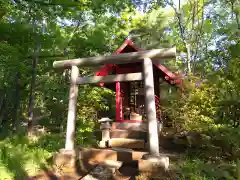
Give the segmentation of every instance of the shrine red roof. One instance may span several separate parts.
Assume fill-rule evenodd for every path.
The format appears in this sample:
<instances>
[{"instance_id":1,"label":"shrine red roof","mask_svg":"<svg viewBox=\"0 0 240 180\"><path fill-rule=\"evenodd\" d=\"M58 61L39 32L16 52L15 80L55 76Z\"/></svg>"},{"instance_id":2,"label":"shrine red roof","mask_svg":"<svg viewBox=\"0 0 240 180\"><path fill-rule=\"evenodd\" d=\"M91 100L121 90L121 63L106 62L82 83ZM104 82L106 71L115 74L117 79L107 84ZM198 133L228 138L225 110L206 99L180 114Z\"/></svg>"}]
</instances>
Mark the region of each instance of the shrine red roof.
<instances>
[{"instance_id":1,"label":"shrine red roof","mask_svg":"<svg viewBox=\"0 0 240 180\"><path fill-rule=\"evenodd\" d=\"M171 84L180 84L180 80L176 74L172 72L164 66L162 64L154 62L154 64L160 71L164 73L165 77L164 76L165 81L169 82ZM116 50L114 54L124 53L133 52L141 51L142 49L139 48L135 46L133 42L130 40L125 40L125 42ZM108 64L99 69L95 74L97 76L105 76L109 74L109 72L117 65L112 64ZM99 85L103 86L104 84L102 83Z\"/></svg>"}]
</instances>

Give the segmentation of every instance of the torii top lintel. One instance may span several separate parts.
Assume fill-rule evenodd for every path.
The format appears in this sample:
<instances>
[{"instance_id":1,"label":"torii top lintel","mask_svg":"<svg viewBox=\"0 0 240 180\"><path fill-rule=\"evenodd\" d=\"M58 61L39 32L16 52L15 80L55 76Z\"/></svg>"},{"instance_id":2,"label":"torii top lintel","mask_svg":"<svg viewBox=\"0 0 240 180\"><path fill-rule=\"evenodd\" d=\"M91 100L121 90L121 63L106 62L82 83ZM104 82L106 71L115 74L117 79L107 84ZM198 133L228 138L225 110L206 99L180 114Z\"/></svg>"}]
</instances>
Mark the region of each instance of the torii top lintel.
<instances>
[{"instance_id":1,"label":"torii top lintel","mask_svg":"<svg viewBox=\"0 0 240 180\"><path fill-rule=\"evenodd\" d=\"M164 66L162 64L155 62L153 62L156 67L165 75L164 79L168 82L174 85L176 84L180 84L180 80L176 74L174 73L173 73ZM123 44L113 53L116 55L121 53L136 52L141 51L143 50L135 46L132 40L125 40ZM108 64L99 69L95 74L97 76L105 76L109 74L111 70L117 66L118 65L112 64ZM104 86L104 83L99 84L102 86Z\"/></svg>"}]
</instances>

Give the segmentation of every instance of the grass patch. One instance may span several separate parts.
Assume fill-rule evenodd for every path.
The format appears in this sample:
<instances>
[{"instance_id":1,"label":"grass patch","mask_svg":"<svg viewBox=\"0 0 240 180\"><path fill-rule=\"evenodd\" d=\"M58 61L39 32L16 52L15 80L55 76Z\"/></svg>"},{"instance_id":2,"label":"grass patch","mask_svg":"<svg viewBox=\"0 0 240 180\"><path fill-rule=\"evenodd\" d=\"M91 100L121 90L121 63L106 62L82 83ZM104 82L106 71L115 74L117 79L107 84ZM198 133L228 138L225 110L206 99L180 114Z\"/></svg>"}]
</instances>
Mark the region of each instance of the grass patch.
<instances>
[{"instance_id":1,"label":"grass patch","mask_svg":"<svg viewBox=\"0 0 240 180\"><path fill-rule=\"evenodd\" d=\"M27 136L23 135L17 135L3 139L0 142L0 180L13 179L17 180L26 178L27 176L31 176L36 174L43 169L50 168L47 161L51 156L53 152L55 152L64 147L65 140L65 136L62 134L46 134L34 140L30 140ZM85 146L89 146L95 143L93 138L90 135L81 133L76 133L76 144L82 144Z\"/></svg>"},{"instance_id":2,"label":"grass patch","mask_svg":"<svg viewBox=\"0 0 240 180\"><path fill-rule=\"evenodd\" d=\"M23 178L36 173L40 170L42 166L47 165L46 160L52 155L47 150L32 146L32 142L28 140L29 139L25 136L12 136L14 137L4 139L0 143L0 172L1 176L0 179L23 179Z\"/></svg>"},{"instance_id":3,"label":"grass patch","mask_svg":"<svg viewBox=\"0 0 240 180\"><path fill-rule=\"evenodd\" d=\"M174 168L176 175L177 179L186 180L221 180L225 179L232 180L236 180L237 178L237 167L236 162L218 161L220 162L206 161L205 161L197 157L193 158L186 157L175 164L175 168Z\"/></svg>"}]
</instances>

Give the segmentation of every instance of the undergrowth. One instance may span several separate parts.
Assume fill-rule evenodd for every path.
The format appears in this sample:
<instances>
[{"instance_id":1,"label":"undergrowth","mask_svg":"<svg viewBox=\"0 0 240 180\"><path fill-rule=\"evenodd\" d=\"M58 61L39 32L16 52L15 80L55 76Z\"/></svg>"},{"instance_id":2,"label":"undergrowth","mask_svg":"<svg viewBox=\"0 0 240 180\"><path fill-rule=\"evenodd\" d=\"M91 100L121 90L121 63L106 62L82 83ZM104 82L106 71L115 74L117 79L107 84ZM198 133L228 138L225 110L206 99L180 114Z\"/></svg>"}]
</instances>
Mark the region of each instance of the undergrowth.
<instances>
[{"instance_id":1,"label":"undergrowth","mask_svg":"<svg viewBox=\"0 0 240 180\"><path fill-rule=\"evenodd\" d=\"M49 164L48 160L51 156L53 152L55 152L64 147L65 138L64 134L47 134L35 139L30 139L25 135L16 135L0 140L0 180L8 180L12 179L21 180L26 178L26 177L35 175L43 169L47 169L51 170L50 164ZM89 136L87 138L85 133L83 138L83 134L76 133L76 139L77 143L82 145L87 146L94 143L94 139Z\"/></svg>"},{"instance_id":2,"label":"undergrowth","mask_svg":"<svg viewBox=\"0 0 240 180\"><path fill-rule=\"evenodd\" d=\"M51 154L46 150L42 148L32 146L33 142L31 142L26 136L20 135L22 136L16 136L10 137L5 139L0 142L0 175L1 173L0 179L22 179L39 171L42 167L43 166L47 165L46 161L50 156Z\"/></svg>"},{"instance_id":3,"label":"undergrowth","mask_svg":"<svg viewBox=\"0 0 240 180\"><path fill-rule=\"evenodd\" d=\"M227 161L216 162L212 161L205 161L201 159L196 156L197 157L191 158L187 157L179 162L177 163L180 163L176 165L176 179L187 180L219 180L223 179L230 180L236 180L237 178L237 167L236 162L232 161L227 162Z\"/></svg>"}]
</instances>

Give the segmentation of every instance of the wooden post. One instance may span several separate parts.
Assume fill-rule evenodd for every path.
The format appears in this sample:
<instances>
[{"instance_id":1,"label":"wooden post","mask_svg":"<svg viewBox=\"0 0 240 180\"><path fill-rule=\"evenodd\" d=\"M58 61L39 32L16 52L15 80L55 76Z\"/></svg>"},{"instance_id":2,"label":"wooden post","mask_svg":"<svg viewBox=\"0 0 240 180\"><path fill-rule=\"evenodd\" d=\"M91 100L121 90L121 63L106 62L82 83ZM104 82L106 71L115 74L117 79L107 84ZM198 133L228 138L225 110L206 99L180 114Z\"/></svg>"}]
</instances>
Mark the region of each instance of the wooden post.
<instances>
[{"instance_id":1,"label":"wooden post","mask_svg":"<svg viewBox=\"0 0 240 180\"><path fill-rule=\"evenodd\" d=\"M158 125L156 115L155 99L154 86L153 71L153 67L152 62L150 58L144 58L143 65L144 85L145 104L146 114L147 112L148 131L148 135L149 147L150 155L155 156L159 156L159 146L158 129Z\"/></svg>"},{"instance_id":2,"label":"wooden post","mask_svg":"<svg viewBox=\"0 0 240 180\"><path fill-rule=\"evenodd\" d=\"M87 84L94 84L102 82L103 83L110 83L114 82L118 83L120 82L135 81L139 81L143 79L142 77L142 73L129 73L127 74L119 74L113 75L101 76L83 77L78 77L77 82L78 85Z\"/></svg>"},{"instance_id":3,"label":"wooden post","mask_svg":"<svg viewBox=\"0 0 240 180\"><path fill-rule=\"evenodd\" d=\"M79 70L77 66L72 66L71 75L71 82L69 96L68 114L67 123L66 141L65 144L65 150L74 150L75 131L76 115L76 108L77 104L78 90L77 79L79 75Z\"/></svg>"},{"instance_id":4,"label":"wooden post","mask_svg":"<svg viewBox=\"0 0 240 180\"><path fill-rule=\"evenodd\" d=\"M121 117L122 119L121 114L121 86L120 82L116 82L116 120L117 122L122 120Z\"/></svg>"},{"instance_id":5,"label":"wooden post","mask_svg":"<svg viewBox=\"0 0 240 180\"><path fill-rule=\"evenodd\" d=\"M116 88L116 97L115 95L116 103L116 120L117 122L122 120L122 116L121 112L122 114L121 110L122 112L121 105L122 105L121 102L121 84L120 82L116 82L115 84ZM118 73L119 69L120 68L116 67L116 73Z\"/></svg>"}]
</instances>

